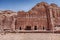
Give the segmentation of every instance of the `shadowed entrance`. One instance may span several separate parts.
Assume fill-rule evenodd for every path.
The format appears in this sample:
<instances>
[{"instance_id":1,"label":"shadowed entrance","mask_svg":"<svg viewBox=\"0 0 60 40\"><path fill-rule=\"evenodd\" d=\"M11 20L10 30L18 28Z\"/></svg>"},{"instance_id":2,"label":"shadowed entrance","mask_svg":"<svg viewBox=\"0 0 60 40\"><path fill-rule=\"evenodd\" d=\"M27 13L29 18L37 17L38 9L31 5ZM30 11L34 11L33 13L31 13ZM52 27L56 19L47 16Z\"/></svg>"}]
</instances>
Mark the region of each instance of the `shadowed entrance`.
<instances>
[{"instance_id":1,"label":"shadowed entrance","mask_svg":"<svg viewBox=\"0 0 60 40\"><path fill-rule=\"evenodd\" d=\"M26 26L25 30L31 30L31 26Z\"/></svg>"},{"instance_id":2,"label":"shadowed entrance","mask_svg":"<svg viewBox=\"0 0 60 40\"><path fill-rule=\"evenodd\" d=\"M37 26L34 26L34 30L37 30Z\"/></svg>"}]
</instances>

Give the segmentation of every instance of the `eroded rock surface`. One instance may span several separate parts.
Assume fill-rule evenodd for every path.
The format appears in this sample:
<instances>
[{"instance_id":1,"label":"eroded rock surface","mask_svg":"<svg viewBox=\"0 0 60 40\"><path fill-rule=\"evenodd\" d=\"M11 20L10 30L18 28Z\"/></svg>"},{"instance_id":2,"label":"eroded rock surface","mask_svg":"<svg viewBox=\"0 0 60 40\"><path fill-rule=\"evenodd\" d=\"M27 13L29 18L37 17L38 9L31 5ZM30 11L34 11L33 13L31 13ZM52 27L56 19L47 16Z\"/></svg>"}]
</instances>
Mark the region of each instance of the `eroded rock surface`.
<instances>
[{"instance_id":1,"label":"eroded rock surface","mask_svg":"<svg viewBox=\"0 0 60 40\"><path fill-rule=\"evenodd\" d=\"M37 31L43 30L48 31L49 30L53 30L51 31L56 30L60 30L57 28L60 28L60 7L53 3L49 4L45 2L40 2L42 3L39 3L32 8L32 9L27 12L22 11L14 12L10 10L0 11L0 30L2 31L11 30L9 31L21 30L19 31L24 30L39 30Z\"/></svg>"}]
</instances>

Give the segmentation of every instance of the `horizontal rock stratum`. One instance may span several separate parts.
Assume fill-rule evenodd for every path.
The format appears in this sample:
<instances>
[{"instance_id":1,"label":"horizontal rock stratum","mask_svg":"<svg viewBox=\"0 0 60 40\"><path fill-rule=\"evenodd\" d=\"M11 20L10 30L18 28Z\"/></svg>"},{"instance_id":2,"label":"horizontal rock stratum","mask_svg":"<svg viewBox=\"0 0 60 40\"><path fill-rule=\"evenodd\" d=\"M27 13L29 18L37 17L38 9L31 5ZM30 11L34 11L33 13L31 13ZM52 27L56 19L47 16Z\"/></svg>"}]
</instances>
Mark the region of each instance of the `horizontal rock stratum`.
<instances>
[{"instance_id":1,"label":"horizontal rock stratum","mask_svg":"<svg viewBox=\"0 0 60 40\"><path fill-rule=\"evenodd\" d=\"M10 10L0 11L0 32L4 32L9 31L9 32L13 31L11 32L16 31L22 31L20 30L24 31L27 30L25 31L30 31L31 29L32 32L37 30L38 31L60 31L60 7L57 5L53 3L49 4L45 2L41 2L37 4L30 10L28 12L22 11L15 12Z\"/></svg>"}]
</instances>

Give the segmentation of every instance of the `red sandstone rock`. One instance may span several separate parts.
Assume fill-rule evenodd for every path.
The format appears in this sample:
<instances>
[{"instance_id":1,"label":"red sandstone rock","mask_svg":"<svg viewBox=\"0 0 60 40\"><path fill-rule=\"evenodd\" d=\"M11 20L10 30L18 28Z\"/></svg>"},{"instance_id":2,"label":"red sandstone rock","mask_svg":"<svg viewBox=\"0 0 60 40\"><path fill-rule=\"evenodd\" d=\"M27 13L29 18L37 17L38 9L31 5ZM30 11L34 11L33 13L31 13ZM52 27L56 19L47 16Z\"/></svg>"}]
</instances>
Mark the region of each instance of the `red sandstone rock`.
<instances>
[{"instance_id":1,"label":"red sandstone rock","mask_svg":"<svg viewBox=\"0 0 60 40\"><path fill-rule=\"evenodd\" d=\"M18 11L17 13L10 10L2 11L0 13L0 29L1 31L10 30L14 31L17 30L48 30L46 31L51 30L56 30L55 27L60 28L57 26L60 26L60 7L59 7L55 4L51 3L53 4L50 4L50 5L44 2L40 2L42 3L39 3L32 8L32 9L27 12L22 11Z\"/></svg>"}]
</instances>

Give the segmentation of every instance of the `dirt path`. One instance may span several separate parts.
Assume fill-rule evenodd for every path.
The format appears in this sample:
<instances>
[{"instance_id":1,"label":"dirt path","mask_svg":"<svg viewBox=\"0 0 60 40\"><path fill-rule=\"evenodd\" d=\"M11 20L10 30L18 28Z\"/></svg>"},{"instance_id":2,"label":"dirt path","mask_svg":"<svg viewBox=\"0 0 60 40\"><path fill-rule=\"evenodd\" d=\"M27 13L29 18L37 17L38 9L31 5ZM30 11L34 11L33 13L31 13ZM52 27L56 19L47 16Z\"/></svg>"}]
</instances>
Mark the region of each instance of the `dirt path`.
<instances>
[{"instance_id":1,"label":"dirt path","mask_svg":"<svg viewBox=\"0 0 60 40\"><path fill-rule=\"evenodd\" d=\"M48 33L7 33L9 34L1 35L0 33L0 40L60 40L60 34L56 34Z\"/></svg>"}]
</instances>

